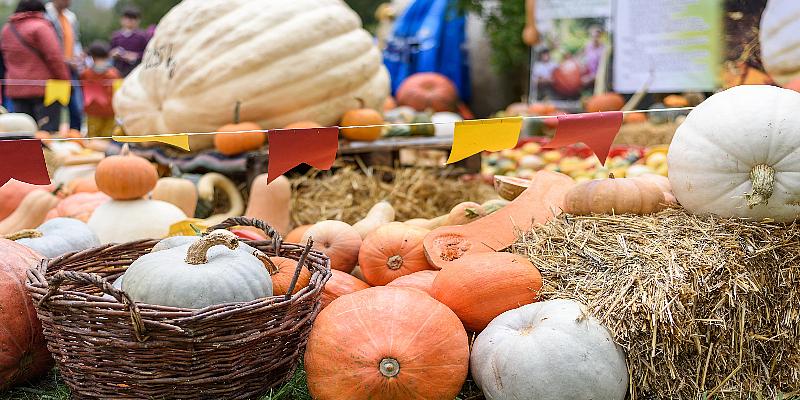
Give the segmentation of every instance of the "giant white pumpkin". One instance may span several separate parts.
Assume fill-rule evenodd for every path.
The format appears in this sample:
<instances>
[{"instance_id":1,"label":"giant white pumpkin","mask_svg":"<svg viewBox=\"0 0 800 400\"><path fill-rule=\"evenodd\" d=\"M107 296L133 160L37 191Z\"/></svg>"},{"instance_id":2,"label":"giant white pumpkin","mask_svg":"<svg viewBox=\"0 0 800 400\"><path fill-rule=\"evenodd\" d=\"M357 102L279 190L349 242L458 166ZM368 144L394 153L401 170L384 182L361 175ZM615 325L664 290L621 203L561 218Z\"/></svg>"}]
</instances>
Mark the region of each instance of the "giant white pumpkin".
<instances>
[{"instance_id":1,"label":"giant white pumpkin","mask_svg":"<svg viewBox=\"0 0 800 400\"><path fill-rule=\"evenodd\" d=\"M800 0L769 0L762 15L759 33L762 61L766 70L774 81L783 86L796 78L800 77Z\"/></svg>"},{"instance_id":2,"label":"giant white pumpkin","mask_svg":"<svg viewBox=\"0 0 800 400\"><path fill-rule=\"evenodd\" d=\"M146 239L158 239L166 237L169 233L170 226L188 218L181 209L165 201L141 199L137 200L111 200L96 208L88 222L89 227L95 232L102 244L113 243L123 243L131 241Z\"/></svg>"},{"instance_id":3,"label":"giant white pumpkin","mask_svg":"<svg viewBox=\"0 0 800 400\"><path fill-rule=\"evenodd\" d=\"M559 400L563 399L586 400L594 399L615 400L625 400L628 386L628 372L624 352L614 341L608 330L596 319L588 314L583 305L571 300L550 300L520 307L499 315L481 332L473 344L469 367L473 378L488 400Z\"/></svg>"},{"instance_id":4,"label":"giant white pumpkin","mask_svg":"<svg viewBox=\"0 0 800 400\"><path fill-rule=\"evenodd\" d=\"M668 174L675 198L690 212L701 215L714 214L724 217L736 217L760 220L767 218L782 222L796 220L800 214L800 112L800 92L764 85L744 85L731 88L710 97L691 112L675 133L668 152Z\"/></svg>"},{"instance_id":5,"label":"giant white pumpkin","mask_svg":"<svg viewBox=\"0 0 800 400\"><path fill-rule=\"evenodd\" d=\"M312 120L324 125L336 124L345 111L359 107L359 98L370 108L380 109L389 91L389 78L380 53L370 34L363 30L358 15L341 0L185 0L173 8L160 22L155 35L148 45L142 62L126 79L114 98L114 108L127 134L135 135L167 132L212 131L232 121L232 111L237 100L241 101L241 121L254 121L264 128L278 128L297 121ZM206 144L192 143L193 149ZM203 139L207 142L212 136L198 136Z\"/></svg>"}]
</instances>

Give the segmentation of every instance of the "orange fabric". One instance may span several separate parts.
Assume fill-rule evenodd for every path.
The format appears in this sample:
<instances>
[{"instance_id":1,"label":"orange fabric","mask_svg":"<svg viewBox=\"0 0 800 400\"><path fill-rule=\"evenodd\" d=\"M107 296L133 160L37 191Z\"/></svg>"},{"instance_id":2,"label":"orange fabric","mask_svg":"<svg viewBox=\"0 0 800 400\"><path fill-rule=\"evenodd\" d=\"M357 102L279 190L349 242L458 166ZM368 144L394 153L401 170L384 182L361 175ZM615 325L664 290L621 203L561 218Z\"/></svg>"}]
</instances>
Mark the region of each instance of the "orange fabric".
<instances>
[{"instance_id":1,"label":"orange fabric","mask_svg":"<svg viewBox=\"0 0 800 400\"><path fill-rule=\"evenodd\" d=\"M71 23L63 13L60 13L58 18L62 29L63 34L64 48L64 54L65 60L69 61L73 58L74 44L74 38L73 36L74 32Z\"/></svg>"},{"instance_id":2,"label":"orange fabric","mask_svg":"<svg viewBox=\"0 0 800 400\"><path fill-rule=\"evenodd\" d=\"M112 105L113 91L113 85L110 81L120 78L120 73L112 67L100 74L90 67L81 73L80 78L83 85L84 95L84 110L88 116L101 117L113 117L114 113Z\"/></svg>"}]
</instances>

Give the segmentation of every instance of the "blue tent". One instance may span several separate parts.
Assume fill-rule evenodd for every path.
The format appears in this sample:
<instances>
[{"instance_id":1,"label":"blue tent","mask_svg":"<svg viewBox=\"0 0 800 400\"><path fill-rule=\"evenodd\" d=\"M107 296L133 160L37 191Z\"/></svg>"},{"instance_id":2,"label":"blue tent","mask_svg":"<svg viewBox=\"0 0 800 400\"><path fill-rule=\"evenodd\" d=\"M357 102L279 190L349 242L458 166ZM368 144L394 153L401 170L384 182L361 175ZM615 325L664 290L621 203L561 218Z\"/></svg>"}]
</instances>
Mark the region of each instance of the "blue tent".
<instances>
[{"instance_id":1,"label":"blue tent","mask_svg":"<svg viewBox=\"0 0 800 400\"><path fill-rule=\"evenodd\" d=\"M437 72L446 76L454 82L461 98L465 102L470 99L471 93L466 45L465 16L457 12L455 0L415 0L396 21L393 33L388 39L384 55L384 62L391 76L393 95L405 78L417 72Z\"/></svg>"}]
</instances>

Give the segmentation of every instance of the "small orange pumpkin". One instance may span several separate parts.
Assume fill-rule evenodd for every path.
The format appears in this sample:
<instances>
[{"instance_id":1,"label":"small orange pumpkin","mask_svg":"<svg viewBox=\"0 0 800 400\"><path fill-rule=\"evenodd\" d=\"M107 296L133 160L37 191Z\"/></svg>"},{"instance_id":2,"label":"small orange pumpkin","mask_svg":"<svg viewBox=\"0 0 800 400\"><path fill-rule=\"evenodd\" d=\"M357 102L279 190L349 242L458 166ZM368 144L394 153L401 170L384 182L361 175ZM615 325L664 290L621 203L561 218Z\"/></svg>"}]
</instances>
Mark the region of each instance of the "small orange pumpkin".
<instances>
[{"instance_id":1,"label":"small orange pumpkin","mask_svg":"<svg viewBox=\"0 0 800 400\"><path fill-rule=\"evenodd\" d=\"M663 191L658 185L648 180L632 178L611 178L595 180L580 183L569 190L564 199L564 212L575 215L604 214L626 214L645 215L664 210L666 201Z\"/></svg>"},{"instance_id":2,"label":"small orange pumpkin","mask_svg":"<svg viewBox=\"0 0 800 400\"><path fill-rule=\"evenodd\" d=\"M321 301L323 309L337 298L357 291L366 289L370 287L368 284L349 274L336 270L331 270L332 276L324 286Z\"/></svg>"},{"instance_id":3,"label":"small orange pumpkin","mask_svg":"<svg viewBox=\"0 0 800 400\"><path fill-rule=\"evenodd\" d=\"M362 240L360 234L350 225L344 222L332 220L327 220L319 222L308 229L304 234L300 242L305 244L311 237L314 242L313 247L327 255L330 258L331 268L348 273L352 272L358 260L359 251L362 244Z\"/></svg>"},{"instance_id":4,"label":"small orange pumpkin","mask_svg":"<svg viewBox=\"0 0 800 400\"><path fill-rule=\"evenodd\" d=\"M301 121L295 122L287 125L282 129L300 129L317 128L322 127L322 125L314 121L306 120L308 121Z\"/></svg>"},{"instance_id":5,"label":"small orange pumpkin","mask_svg":"<svg viewBox=\"0 0 800 400\"><path fill-rule=\"evenodd\" d=\"M421 290L431 295L431 288L438 272L434 270L423 270L407 275L402 276L385 285L388 286L392 286L413 288Z\"/></svg>"},{"instance_id":6,"label":"small orange pumpkin","mask_svg":"<svg viewBox=\"0 0 800 400\"><path fill-rule=\"evenodd\" d=\"M618 93L607 92L602 94L592 96L586 101L585 108L587 112L618 111L622 109L625 104L625 99Z\"/></svg>"},{"instance_id":7,"label":"small orange pumpkin","mask_svg":"<svg viewBox=\"0 0 800 400\"><path fill-rule=\"evenodd\" d=\"M265 144L265 134L262 132L246 132L242 133L218 134L214 135L214 145L219 153L229 156L234 156L246 152L260 149ZM240 111L241 103L237 101L235 106L233 123L221 127L216 131L221 132L235 132L261 130L262 128L257 124L253 122L240 122Z\"/></svg>"},{"instance_id":8,"label":"small orange pumpkin","mask_svg":"<svg viewBox=\"0 0 800 400\"><path fill-rule=\"evenodd\" d=\"M295 228L286 235L283 242L294 243L300 243L305 233L312 225L308 224L309 225L302 225Z\"/></svg>"},{"instance_id":9,"label":"small orange pumpkin","mask_svg":"<svg viewBox=\"0 0 800 400\"><path fill-rule=\"evenodd\" d=\"M646 113L642 113L639 112L635 113L629 113L624 115L622 120L626 123L643 123L647 122L647 117Z\"/></svg>"},{"instance_id":10,"label":"small orange pumpkin","mask_svg":"<svg viewBox=\"0 0 800 400\"><path fill-rule=\"evenodd\" d=\"M342 136L349 140L356 141L373 141L377 139L381 136L382 130L382 126L371 126L372 125L380 125L384 124L384 120L381 114L374 109L364 108L364 103L362 99L357 99L360 104L358 109L347 111L343 116L341 122L341 130ZM355 128L346 128L352 126L369 126L371 127Z\"/></svg>"},{"instance_id":11,"label":"small orange pumpkin","mask_svg":"<svg viewBox=\"0 0 800 400\"><path fill-rule=\"evenodd\" d=\"M423 242L425 236L429 231L423 228L412 226L399 222L393 222L381 226L366 236L359 253L359 265L366 282L373 286L385 285L399 277L420 271L432 269L424 253Z\"/></svg>"},{"instance_id":12,"label":"small orange pumpkin","mask_svg":"<svg viewBox=\"0 0 800 400\"><path fill-rule=\"evenodd\" d=\"M549 103L545 103L538 102L531 104L528 108L528 113L532 115L540 116L551 115L555 115L556 107Z\"/></svg>"},{"instance_id":13,"label":"small orange pumpkin","mask_svg":"<svg viewBox=\"0 0 800 400\"><path fill-rule=\"evenodd\" d=\"M67 185L66 192L70 194L83 193L83 192L90 193L98 192L99 190L95 180L90 178L77 178L70 181Z\"/></svg>"},{"instance_id":14,"label":"small orange pumpkin","mask_svg":"<svg viewBox=\"0 0 800 400\"><path fill-rule=\"evenodd\" d=\"M397 108L397 104L394 98L390 96L386 98L384 102L383 107L384 112L387 111Z\"/></svg>"},{"instance_id":15,"label":"small orange pumpkin","mask_svg":"<svg viewBox=\"0 0 800 400\"><path fill-rule=\"evenodd\" d=\"M538 300L538 292L542 286L542 278L538 270L524 257L510 253L497 252L469 254L455 261L437 273L431 288L432 296L447 306L457 314L468 330L475 332L481 331L496 317L504 312Z\"/></svg>"},{"instance_id":16,"label":"small orange pumpkin","mask_svg":"<svg viewBox=\"0 0 800 400\"><path fill-rule=\"evenodd\" d=\"M689 102L687 98L681 95L676 95L675 94L666 96L663 100L663 104L667 107L685 107L689 106Z\"/></svg>"},{"instance_id":17,"label":"small orange pumpkin","mask_svg":"<svg viewBox=\"0 0 800 400\"><path fill-rule=\"evenodd\" d=\"M286 295L297 268L297 261L283 257L269 257L270 265L268 261L265 264L270 272L273 285L273 295ZM292 294L296 293L309 284L311 276L311 272L304 266L303 266Z\"/></svg>"},{"instance_id":18,"label":"small orange pumpkin","mask_svg":"<svg viewBox=\"0 0 800 400\"><path fill-rule=\"evenodd\" d=\"M119 155L107 157L97 164L95 175L96 184L100 191L108 195L115 200L132 200L141 198L150 192L155 186L158 180L158 174L156 168L147 160L131 153L126 143Z\"/></svg>"}]
</instances>

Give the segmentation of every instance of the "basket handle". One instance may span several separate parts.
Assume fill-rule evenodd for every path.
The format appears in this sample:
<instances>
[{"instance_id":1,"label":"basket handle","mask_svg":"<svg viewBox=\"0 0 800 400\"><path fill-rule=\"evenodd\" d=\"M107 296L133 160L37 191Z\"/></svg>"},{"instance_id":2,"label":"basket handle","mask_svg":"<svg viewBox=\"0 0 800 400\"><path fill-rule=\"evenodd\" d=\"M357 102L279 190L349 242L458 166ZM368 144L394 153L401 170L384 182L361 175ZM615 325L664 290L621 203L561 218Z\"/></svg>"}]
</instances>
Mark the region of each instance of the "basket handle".
<instances>
[{"instance_id":1,"label":"basket handle","mask_svg":"<svg viewBox=\"0 0 800 400\"><path fill-rule=\"evenodd\" d=\"M115 299L129 308L131 319L134 329L134 333L138 341L143 342L149 338L138 307L125 292L117 289L105 279L98 274L73 271L67 271L61 270L54 274L51 278L46 281L49 290L39 302L39 306L41 306L52 297L63 283L67 281L93 285L101 289L105 293L115 298Z\"/></svg>"},{"instance_id":2,"label":"basket handle","mask_svg":"<svg viewBox=\"0 0 800 400\"><path fill-rule=\"evenodd\" d=\"M257 228L262 230L271 238L274 251L276 256L279 256L282 243L283 243L283 238L279 233L266 223L257 219L245 217L231 217L222 222L207 229L206 232L210 232L219 229L229 229L238 226L248 226Z\"/></svg>"},{"instance_id":3,"label":"basket handle","mask_svg":"<svg viewBox=\"0 0 800 400\"><path fill-rule=\"evenodd\" d=\"M285 300L289 300L293 293L303 267L305 265L306 259L312 248L313 244L313 239L309 238L306 245L301 254L300 258L298 259L297 266L289 287L285 296ZM279 272L278 268L271 259L258 250L254 254L266 267L270 275L273 275Z\"/></svg>"}]
</instances>

